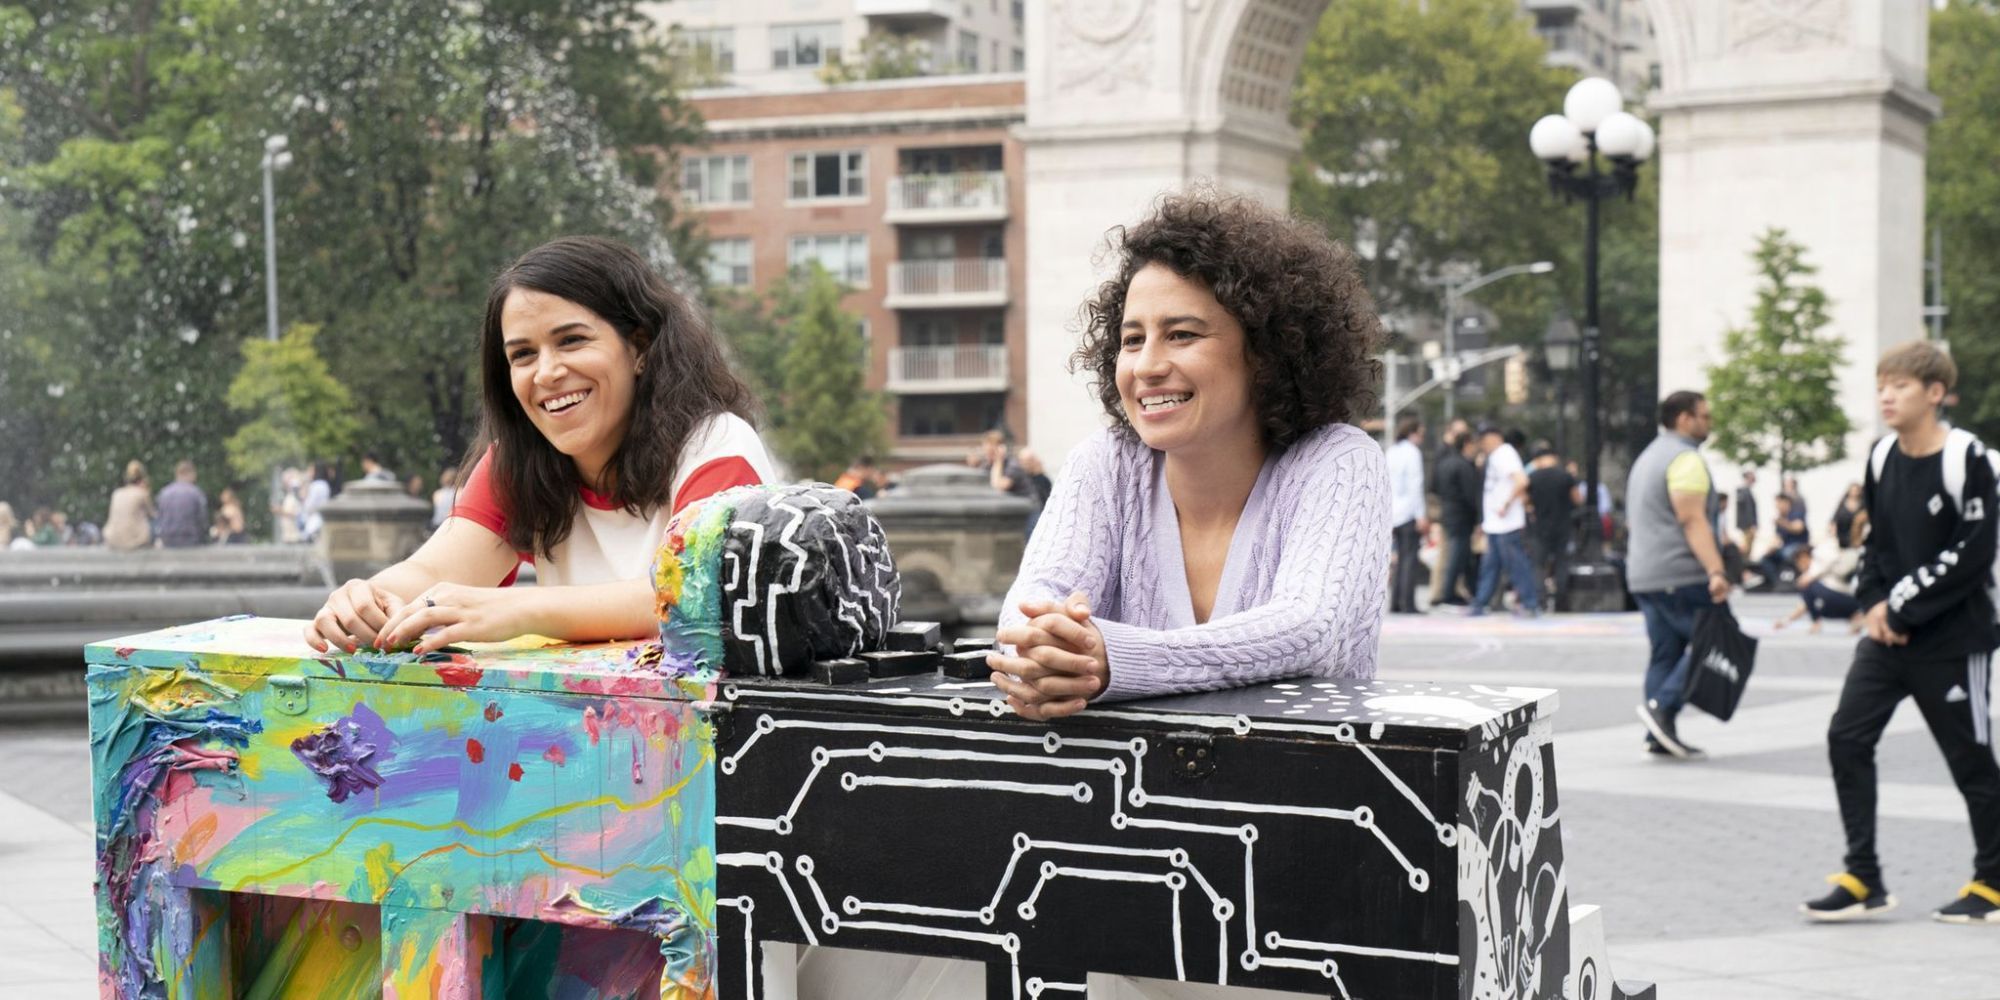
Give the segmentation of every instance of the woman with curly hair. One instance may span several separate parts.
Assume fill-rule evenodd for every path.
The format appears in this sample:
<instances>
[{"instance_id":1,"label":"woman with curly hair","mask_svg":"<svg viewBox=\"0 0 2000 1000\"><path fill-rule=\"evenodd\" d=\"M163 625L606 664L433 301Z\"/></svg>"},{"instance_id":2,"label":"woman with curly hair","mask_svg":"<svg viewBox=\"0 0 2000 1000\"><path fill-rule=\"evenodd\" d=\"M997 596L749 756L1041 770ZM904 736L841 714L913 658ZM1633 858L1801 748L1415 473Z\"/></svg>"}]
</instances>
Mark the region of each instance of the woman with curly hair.
<instances>
[{"instance_id":1,"label":"woman with curly hair","mask_svg":"<svg viewBox=\"0 0 2000 1000\"><path fill-rule=\"evenodd\" d=\"M1021 716L1038 720L1075 713L1089 702L1239 686L1295 674L1367 678L1375 673L1390 541L1386 463L1381 447L1347 420L1368 410L1378 375L1379 322L1352 253L1307 225L1238 197L1198 192L1164 198L1151 218L1110 235L1119 270L1084 307L1084 337L1071 365L1088 371L1112 426L1075 448L1033 534L1003 609L992 675Z\"/></svg>"}]
</instances>

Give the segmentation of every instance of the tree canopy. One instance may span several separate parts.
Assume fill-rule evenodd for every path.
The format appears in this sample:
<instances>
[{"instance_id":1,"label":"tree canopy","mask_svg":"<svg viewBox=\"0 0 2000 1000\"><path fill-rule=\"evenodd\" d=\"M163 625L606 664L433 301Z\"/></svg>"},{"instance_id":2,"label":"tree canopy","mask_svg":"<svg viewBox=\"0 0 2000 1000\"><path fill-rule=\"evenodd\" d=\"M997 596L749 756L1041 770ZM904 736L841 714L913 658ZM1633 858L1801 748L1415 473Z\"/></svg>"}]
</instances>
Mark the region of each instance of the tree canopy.
<instances>
[{"instance_id":1,"label":"tree canopy","mask_svg":"<svg viewBox=\"0 0 2000 1000\"><path fill-rule=\"evenodd\" d=\"M1853 427L1841 407L1837 374L1843 362L1844 339L1820 334L1830 322L1828 296L1808 279L1818 270L1805 261L1806 248L1775 227L1762 234L1751 256L1761 280L1749 325L1726 331L1724 363L1708 368L1710 402L1715 424L1710 443L1733 462L1755 468L1775 466L1780 473L1799 472L1841 460L1846 455L1846 437Z\"/></svg>"},{"instance_id":2,"label":"tree canopy","mask_svg":"<svg viewBox=\"0 0 2000 1000\"><path fill-rule=\"evenodd\" d=\"M163 465L185 456L218 468L243 416L224 404L246 340L264 336L262 161L266 136L286 135L294 161L274 176L280 316L320 328L316 343L332 374L351 394L362 441L405 469L435 468L463 452L477 412L471 360L487 282L512 257L557 234L595 233L628 240L668 272L698 241L654 187L699 127L674 92L662 37L636 0L491 0L482 4L308 0L273 6L246 0L42 0L0 4L0 312L0 479L36 498L87 510L100 501L129 457Z\"/></svg>"},{"instance_id":3,"label":"tree canopy","mask_svg":"<svg viewBox=\"0 0 2000 1000\"><path fill-rule=\"evenodd\" d=\"M1954 0L1931 16L1930 87L1943 101L1944 115L1929 131L1927 163L1928 225L1942 233L1944 298L1950 311L1944 321L1945 334L1960 370L1959 399L1953 419L1970 427L1988 442L2000 441L2000 271L1993 265L2000 260L2000 147L2000 39L2000 4L1990 0Z\"/></svg>"}]
</instances>

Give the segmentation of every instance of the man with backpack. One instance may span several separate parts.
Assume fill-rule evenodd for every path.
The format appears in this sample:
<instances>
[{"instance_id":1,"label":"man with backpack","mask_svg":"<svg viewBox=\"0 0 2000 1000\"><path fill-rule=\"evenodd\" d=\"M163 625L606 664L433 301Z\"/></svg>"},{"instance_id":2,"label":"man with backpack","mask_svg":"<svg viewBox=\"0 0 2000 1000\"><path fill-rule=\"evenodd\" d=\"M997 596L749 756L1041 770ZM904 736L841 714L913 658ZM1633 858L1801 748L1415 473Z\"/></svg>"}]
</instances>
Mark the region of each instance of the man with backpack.
<instances>
[{"instance_id":1,"label":"man with backpack","mask_svg":"<svg viewBox=\"0 0 2000 1000\"><path fill-rule=\"evenodd\" d=\"M1995 554L1996 475L1990 457L1977 437L1941 423L1936 410L1955 384L1957 370L1948 355L1930 342L1916 341L1891 349L1877 364L1877 401L1891 434L1873 448L1862 494L1872 531L1861 556L1855 594L1865 613L1866 637L1859 642L1828 732L1830 760L1847 842L1845 871L1829 877L1833 890L1801 907L1815 921L1843 921L1884 913L1897 904L1885 885L1876 849L1876 744L1897 706L1906 697L1914 698L1967 805L1975 845L1974 876L1953 900L1932 913L1938 921L2000 925L2000 764L1994 757L1989 704L1991 652L2000 639L1990 587Z\"/></svg>"}]
</instances>

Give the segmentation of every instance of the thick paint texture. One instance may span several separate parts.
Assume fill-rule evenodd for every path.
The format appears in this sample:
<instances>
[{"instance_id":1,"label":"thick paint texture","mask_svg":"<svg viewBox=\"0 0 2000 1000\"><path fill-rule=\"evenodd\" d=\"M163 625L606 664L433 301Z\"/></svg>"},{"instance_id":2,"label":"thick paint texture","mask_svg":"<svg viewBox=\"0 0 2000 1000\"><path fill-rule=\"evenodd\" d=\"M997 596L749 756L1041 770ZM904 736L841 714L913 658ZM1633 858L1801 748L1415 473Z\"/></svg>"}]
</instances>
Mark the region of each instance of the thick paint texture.
<instances>
[{"instance_id":1,"label":"thick paint texture","mask_svg":"<svg viewBox=\"0 0 2000 1000\"><path fill-rule=\"evenodd\" d=\"M564 985L562 996L711 997L715 880L712 728L696 707L710 697L704 678L671 671L656 642L567 646L531 638L418 658L408 653L319 656L301 643L296 622L238 617L131 637L88 647L102 992L113 997L302 996L499 996L512 974Z\"/></svg>"}]
</instances>

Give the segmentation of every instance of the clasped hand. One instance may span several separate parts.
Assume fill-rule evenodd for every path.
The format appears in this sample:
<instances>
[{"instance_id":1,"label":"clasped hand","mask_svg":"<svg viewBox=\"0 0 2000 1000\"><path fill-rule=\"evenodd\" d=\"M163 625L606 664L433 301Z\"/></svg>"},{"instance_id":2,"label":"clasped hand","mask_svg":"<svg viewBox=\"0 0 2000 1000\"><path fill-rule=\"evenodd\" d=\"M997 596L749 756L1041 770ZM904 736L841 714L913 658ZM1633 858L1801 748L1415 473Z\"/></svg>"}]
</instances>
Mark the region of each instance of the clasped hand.
<instances>
[{"instance_id":1,"label":"clasped hand","mask_svg":"<svg viewBox=\"0 0 2000 1000\"><path fill-rule=\"evenodd\" d=\"M305 642L321 653L335 647L351 653L363 647L393 651L408 646L419 655L433 652L453 642L502 640L537 631L521 595L507 588L472 587L439 582L409 602L383 588L359 579L349 581L331 594L327 602L305 630Z\"/></svg>"},{"instance_id":2,"label":"clasped hand","mask_svg":"<svg viewBox=\"0 0 2000 1000\"><path fill-rule=\"evenodd\" d=\"M1076 592L1063 601L1029 600L1019 606L1028 621L998 629L996 644L1015 646L1015 656L995 651L988 658L993 683L1007 695L1009 705L1024 719L1045 721L1077 713L1108 686L1109 672L1102 634L1092 620L1087 594Z\"/></svg>"}]
</instances>

